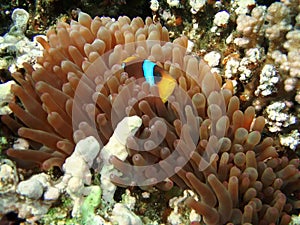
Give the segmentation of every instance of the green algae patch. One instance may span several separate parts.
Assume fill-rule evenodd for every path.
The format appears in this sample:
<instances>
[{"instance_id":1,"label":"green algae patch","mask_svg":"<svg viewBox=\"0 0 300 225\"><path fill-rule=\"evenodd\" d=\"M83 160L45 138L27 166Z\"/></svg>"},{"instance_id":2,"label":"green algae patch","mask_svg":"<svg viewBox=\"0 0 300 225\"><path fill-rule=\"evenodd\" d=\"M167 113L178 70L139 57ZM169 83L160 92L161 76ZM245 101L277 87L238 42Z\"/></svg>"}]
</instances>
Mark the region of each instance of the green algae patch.
<instances>
[{"instance_id":1,"label":"green algae patch","mask_svg":"<svg viewBox=\"0 0 300 225\"><path fill-rule=\"evenodd\" d=\"M92 224L96 224L96 220L97 221L100 219L96 216L95 212L96 208L100 205L101 201L101 194L102 192L99 186L93 186L91 191L84 201L82 206L81 209L82 219L81 217L82 224L87 224L85 225Z\"/></svg>"},{"instance_id":2,"label":"green algae patch","mask_svg":"<svg viewBox=\"0 0 300 225\"><path fill-rule=\"evenodd\" d=\"M58 204L60 206L53 207L50 209L49 210L47 214L42 217L40 221L42 225L43 224L57 224L72 225L81 224L80 221L80 219L76 218L71 218L70 214L72 210L73 204L71 199L67 196L63 196Z\"/></svg>"}]
</instances>

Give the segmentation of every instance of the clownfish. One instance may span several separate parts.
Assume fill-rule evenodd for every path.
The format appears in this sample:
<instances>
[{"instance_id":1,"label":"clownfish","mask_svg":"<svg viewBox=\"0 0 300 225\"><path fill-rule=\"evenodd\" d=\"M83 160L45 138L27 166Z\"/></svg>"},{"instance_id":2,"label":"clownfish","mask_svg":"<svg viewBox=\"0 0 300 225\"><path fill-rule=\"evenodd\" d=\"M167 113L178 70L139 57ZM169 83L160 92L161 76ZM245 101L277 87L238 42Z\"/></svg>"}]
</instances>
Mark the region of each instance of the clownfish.
<instances>
[{"instance_id":1,"label":"clownfish","mask_svg":"<svg viewBox=\"0 0 300 225\"><path fill-rule=\"evenodd\" d=\"M151 86L153 85L157 85L159 93L159 95L163 103L167 102L168 98L173 92L175 88L176 84L176 81L167 71L160 67L155 63L149 60L142 60L134 56L132 56L125 59L122 63L122 67L124 71L124 72L128 73L129 76L136 76L137 78L144 77L147 83L148 82Z\"/></svg>"}]
</instances>

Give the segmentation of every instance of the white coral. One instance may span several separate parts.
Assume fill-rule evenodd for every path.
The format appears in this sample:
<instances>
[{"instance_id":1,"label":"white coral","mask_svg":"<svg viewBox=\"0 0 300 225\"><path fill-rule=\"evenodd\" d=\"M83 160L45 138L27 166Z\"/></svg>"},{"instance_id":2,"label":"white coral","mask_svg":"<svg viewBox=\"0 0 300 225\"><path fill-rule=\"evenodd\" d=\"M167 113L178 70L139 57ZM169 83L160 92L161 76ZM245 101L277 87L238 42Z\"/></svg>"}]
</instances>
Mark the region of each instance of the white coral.
<instances>
[{"instance_id":1,"label":"white coral","mask_svg":"<svg viewBox=\"0 0 300 225\"><path fill-rule=\"evenodd\" d=\"M190 0L189 3L191 7L191 12L194 14L196 14L199 10L203 8L206 3L206 0Z\"/></svg>"},{"instance_id":2,"label":"white coral","mask_svg":"<svg viewBox=\"0 0 300 225\"><path fill-rule=\"evenodd\" d=\"M280 65L280 69L284 71L284 72L288 72L291 77L294 77L299 78L300 76L300 31L298 30L293 30L289 32L286 34L287 41L283 43L283 47L288 51L287 55L278 50L273 51L271 55L272 59L276 62L275 63Z\"/></svg>"},{"instance_id":3,"label":"white coral","mask_svg":"<svg viewBox=\"0 0 300 225\"><path fill-rule=\"evenodd\" d=\"M233 7L237 7L235 11L236 13L236 14L240 15L245 14L249 12L249 9L250 7L256 5L255 0L231 0L232 4Z\"/></svg>"},{"instance_id":4,"label":"white coral","mask_svg":"<svg viewBox=\"0 0 300 225\"><path fill-rule=\"evenodd\" d=\"M23 181L20 182L17 187L17 192L21 195L25 196L31 199L38 199L42 196L44 191L49 186L49 180L50 180L49 176L44 173L40 173L31 177L30 179Z\"/></svg>"},{"instance_id":5,"label":"white coral","mask_svg":"<svg viewBox=\"0 0 300 225\"><path fill-rule=\"evenodd\" d=\"M276 2L271 4L267 11L266 19L269 23L268 27L266 29L266 36L269 40L274 41L279 44L282 40L281 36L282 37L284 37L287 32L292 29L291 20L290 9L282 3L280 2Z\"/></svg>"},{"instance_id":6,"label":"white coral","mask_svg":"<svg viewBox=\"0 0 300 225\"><path fill-rule=\"evenodd\" d=\"M126 141L128 137L134 134L141 125L142 121L140 117L136 116L130 117L125 117L117 126L113 134L106 145L101 150L100 156L102 161L101 164L100 175L101 173L101 188L103 191L103 196L104 200L110 202L114 201L113 197L116 187L110 180L110 176L113 175L120 176L120 172L114 168L112 164L109 162L109 158L114 155L118 157L119 159L123 161L127 158L128 154L126 147Z\"/></svg>"},{"instance_id":7,"label":"white coral","mask_svg":"<svg viewBox=\"0 0 300 225\"><path fill-rule=\"evenodd\" d=\"M150 3L151 3L150 8L152 11L156 12L157 11L159 7L159 3L158 0L151 0Z\"/></svg>"},{"instance_id":8,"label":"white coral","mask_svg":"<svg viewBox=\"0 0 300 225\"><path fill-rule=\"evenodd\" d=\"M178 0L167 0L167 2L169 5L169 6L173 7L177 7L179 5L180 1Z\"/></svg>"},{"instance_id":9,"label":"white coral","mask_svg":"<svg viewBox=\"0 0 300 225\"><path fill-rule=\"evenodd\" d=\"M259 95L260 94L263 96L267 96L277 92L276 84L279 82L280 78L280 77L276 69L273 65L269 64L265 64L265 65L262 70L260 75L259 86L258 85L256 92L255 90L255 95Z\"/></svg>"},{"instance_id":10,"label":"white coral","mask_svg":"<svg viewBox=\"0 0 300 225\"><path fill-rule=\"evenodd\" d=\"M14 96L11 92L11 86L17 82L13 81L8 81L8 82L1 84L0 85L0 115L6 115L11 113L12 112L8 105L8 103L14 100Z\"/></svg>"},{"instance_id":11,"label":"white coral","mask_svg":"<svg viewBox=\"0 0 300 225\"><path fill-rule=\"evenodd\" d=\"M21 34L23 34L26 30L27 23L29 19L29 14L26 10L19 8L15 8L13 12L11 17L14 23L14 25L11 29L10 32L17 32Z\"/></svg>"},{"instance_id":12,"label":"white coral","mask_svg":"<svg viewBox=\"0 0 300 225\"><path fill-rule=\"evenodd\" d=\"M236 21L237 25L237 31L243 35L243 37L241 38L235 38L234 43L240 47L246 48L249 47L254 47L259 44L261 37L262 39L263 33L263 26L265 19L265 13L266 7L264 6L257 6L252 10L251 15L251 16L243 14L239 15Z\"/></svg>"},{"instance_id":13,"label":"white coral","mask_svg":"<svg viewBox=\"0 0 300 225\"><path fill-rule=\"evenodd\" d=\"M116 203L114 206L112 213L112 215L110 218L113 223L115 223L125 225L143 225L143 223L140 218L136 215L125 205L121 203Z\"/></svg>"},{"instance_id":14,"label":"white coral","mask_svg":"<svg viewBox=\"0 0 300 225\"><path fill-rule=\"evenodd\" d=\"M213 23L217 26L221 27L222 26L227 25L230 15L227 11L224 10L219 12L215 15Z\"/></svg>"}]
</instances>

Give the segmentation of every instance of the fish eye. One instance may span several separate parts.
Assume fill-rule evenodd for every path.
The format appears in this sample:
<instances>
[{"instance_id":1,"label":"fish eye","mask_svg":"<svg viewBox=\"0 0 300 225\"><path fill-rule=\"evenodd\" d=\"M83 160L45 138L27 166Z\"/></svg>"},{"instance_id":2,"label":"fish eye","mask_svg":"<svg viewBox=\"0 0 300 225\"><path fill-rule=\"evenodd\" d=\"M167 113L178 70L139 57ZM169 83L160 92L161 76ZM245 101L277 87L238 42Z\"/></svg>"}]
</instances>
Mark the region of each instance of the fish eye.
<instances>
[{"instance_id":1,"label":"fish eye","mask_svg":"<svg viewBox=\"0 0 300 225\"><path fill-rule=\"evenodd\" d=\"M156 71L155 73L154 71L154 75L155 83L156 83L160 82L162 78L162 76L160 72Z\"/></svg>"},{"instance_id":2,"label":"fish eye","mask_svg":"<svg viewBox=\"0 0 300 225\"><path fill-rule=\"evenodd\" d=\"M154 76L159 78L163 77L162 76L160 72L154 72Z\"/></svg>"}]
</instances>

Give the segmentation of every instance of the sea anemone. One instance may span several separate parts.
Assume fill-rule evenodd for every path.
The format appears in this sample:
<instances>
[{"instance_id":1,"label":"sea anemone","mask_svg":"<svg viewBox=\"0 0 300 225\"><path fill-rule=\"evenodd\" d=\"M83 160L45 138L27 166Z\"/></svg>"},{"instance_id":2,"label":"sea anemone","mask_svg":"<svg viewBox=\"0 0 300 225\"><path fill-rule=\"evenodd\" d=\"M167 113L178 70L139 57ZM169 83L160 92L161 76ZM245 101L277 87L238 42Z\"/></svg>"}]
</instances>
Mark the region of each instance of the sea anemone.
<instances>
[{"instance_id":1,"label":"sea anemone","mask_svg":"<svg viewBox=\"0 0 300 225\"><path fill-rule=\"evenodd\" d=\"M261 133L266 122L263 117L255 117L255 109L250 106L244 112L240 110L239 98L232 94L232 84L229 80L222 87L222 80L219 75L211 73L208 65L202 60L187 53L187 38L181 37L170 42L167 30L159 23L155 23L148 17L145 22L140 18L121 17L116 21L110 18L92 18L84 13L79 13L78 22L72 20L70 24L60 22L47 33L48 40L38 39L44 48L44 55L37 60L41 67L35 70L28 64L24 65L26 70L25 76L19 73L12 74L19 85L12 85L12 91L23 104L9 103L16 119L5 115L1 120L14 132L30 141L31 150L8 149L7 154L20 162L26 160L39 165L46 170L54 166L62 166L66 157L70 155L78 141L88 136L95 136L102 146L106 144L111 136L117 123L126 115L139 115L143 123L136 135L127 139L128 158L124 163L115 156L110 159L112 165L123 173L122 177L112 176L111 180L120 186L137 185L143 188L154 185L162 190L169 190L173 185L194 190L200 197L199 201L189 198L185 203L201 214L206 224L242 223L267 224L274 223L289 224L291 211L299 206L298 193L300 188L299 171L299 160L279 157L272 138L262 138ZM177 82L177 86L165 104L159 97L157 87L122 71L122 62L127 58L134 55L142 60L149 59L169 73Z\"/></svg>"}]
</instances>

